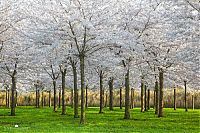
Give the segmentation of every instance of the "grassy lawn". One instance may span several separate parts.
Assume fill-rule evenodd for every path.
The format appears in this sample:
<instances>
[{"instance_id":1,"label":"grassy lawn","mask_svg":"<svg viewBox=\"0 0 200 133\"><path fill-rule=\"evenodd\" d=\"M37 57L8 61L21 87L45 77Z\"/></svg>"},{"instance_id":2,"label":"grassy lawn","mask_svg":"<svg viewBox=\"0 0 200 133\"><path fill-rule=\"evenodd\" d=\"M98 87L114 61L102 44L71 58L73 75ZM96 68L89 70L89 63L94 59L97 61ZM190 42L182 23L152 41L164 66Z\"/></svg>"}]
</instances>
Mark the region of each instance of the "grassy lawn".
<instances>
[{"instance_id":1,"label":"grassy lawn","mask_svg":"<svg viewBox=\"0 0 200 133\"><path fill-rule=\"evenodd\" d=\"M189 133L200 133L200 110L189 110L189 112L185 112L184 109L178 109L175 111L172 109L164 109L165 117L159 118L154 114L154 110L152 108L149 112L141 113L139 108L134 108L136 109L131 110L131 120L124 120L123 118L124 112L118 108L114 108L114 111L109 111L108 109L104 109L104 114L98 114L99 108L88 108L86 112L87 122L85 125L79 125L79 119L73 119L73 110L71 107L67 107L67 115L61 115L61 109L58 110L58 112L54 113L52 108L48 108L48 107L37 109L33 107L16 107L16 117L9 116L10 109L0 108L0 132L28 132L26 133L35 132L117 132L121 133L126 132L138 132L145 133L143 132L154 133L160 133L164 132L169 133L177 132L184 133L182 132ZM20 127L15 127L16 124Z\"/></svg>"}]
</instances>

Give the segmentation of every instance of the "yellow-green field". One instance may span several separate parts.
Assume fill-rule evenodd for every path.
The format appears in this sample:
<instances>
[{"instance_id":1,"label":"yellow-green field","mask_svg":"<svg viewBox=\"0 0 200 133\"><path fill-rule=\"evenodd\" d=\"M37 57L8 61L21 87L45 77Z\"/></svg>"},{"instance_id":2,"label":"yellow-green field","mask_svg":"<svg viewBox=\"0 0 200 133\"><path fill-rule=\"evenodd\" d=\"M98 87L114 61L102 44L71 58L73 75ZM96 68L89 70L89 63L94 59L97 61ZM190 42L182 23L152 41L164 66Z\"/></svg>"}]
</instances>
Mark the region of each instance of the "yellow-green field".
<instances>
[{"instance_id":1,"label":"yellow-green field","mask_svg":"<svg viewBox=\"0 0 200 133\"><path fill-rule=\"evenodd\" d=\"M190 110L187 112L184 111L184 109L178 109L175 111L170 108L164 108L164 118L159 118L154 114L154 110L152 109L145 113L141 113L139 107L131 110L131 120L124 120L123 117L124 113L124 109L120 110L118 107L114 108L114 111L109 111L109 109L104 109L104 114L99 114L99 108L95 107L88 108L86 111L86 118L87 123L84 125L79 125L79 118L73 118L73 110L71 107L67 107L67 115L61 115L61 108L56 113L52 111L54 109L48 107L37 109L35 107L29 106L19 107L19 105L16 109L16 116L9 116L10 109L0 108L0 132L25 132L29 133L34 132L91 132L115 132L122 133L126 132L155 133L188 133L200 133L200 110ZM16 124L19 127L15 127Z\"/></svg>"}]
</instances>

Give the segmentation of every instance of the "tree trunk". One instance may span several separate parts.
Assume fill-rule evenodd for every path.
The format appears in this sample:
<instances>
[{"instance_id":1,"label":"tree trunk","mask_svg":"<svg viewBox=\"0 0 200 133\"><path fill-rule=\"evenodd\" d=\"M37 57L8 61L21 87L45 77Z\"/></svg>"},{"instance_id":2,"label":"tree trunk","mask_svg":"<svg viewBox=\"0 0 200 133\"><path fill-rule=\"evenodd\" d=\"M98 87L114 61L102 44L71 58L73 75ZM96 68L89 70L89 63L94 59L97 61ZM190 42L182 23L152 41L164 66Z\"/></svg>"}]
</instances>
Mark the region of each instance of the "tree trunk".
<instances>
[{"instance_id":1,"label":"tree trunk","mask_svg":"<svg viewBox=\"0 0 200 133\"><path fill-rule=\"evenodd\" d=\"M109 101L109 109L112 110L113 110L113 79L112 77L109 81L109 87L110 95L109 98L110 96Z\"/></svg>"},{"instance_id":2,"label":"tree trunk","mask_svg":"<svg viewBox=\"0 0 200 133\"><path fill-rule=\"evenodd\" d=\"M187 106L187 81L184 81L185 91L185 111L187 112L188 111Z\"/></svg>"},{"instance_id":3,"label":"tree trunk","mask_svg":"<svg viewBox=\"0 0 200 133\"><path fill-rule=\"evenodd\" d=\"M61 89L59 89L59 93L58 104L60 105L58 105L60 109L61 105Z\"/></svg>"},{"instance_id":4,"label":"tree trunk","mask_svg":"<svg viewBox=\"0 0 200 133\"><path fill-rule=\"evenodd\" d=\"M6 107L8 107L8 90L6 86Z\"/></svg>"},{"instance_id":5,"label":"tree trunk","mask_svg":"<svg viewBox=\"0 0 200 133\"><path fill-rule=\"evenodd\" d=\"M72 66L73 71L74 83L74 118L78 118L79 117L78 114L78 95L77 82L77 72L76 67L73 61Z\"/></svg>"},{"instance_id":6,"label":"tree trunk","mask_svg":"<svg viewBox=\"0 0 200 133\"><path fill-rule=\"evenodd\" d=\"M145 111L147 111L147 86L145 84L145 92L144 101Z\"/></svg>"},{"instance_id":7,"label":"tree trunk","mask_svg":"<svg viewBox=\"0 0 200 133\"><path fill-rule=\"evenodd\" d=\"M51 91L49 89L49 107L51 107Z\"/></svg>"},{"instance_id":8,"label":"tree trunk","mask_svg":"<svg viewBox=\"0 0 200 133\"><path fill-rule=\"evenodd\" d=\"M135 89L133 89L133 94L132 92L133 96L133 104L132 106L134 109L135 105L135 99L134 101L135 97Z\"/></svg>"},{"instance_id":9,"label":"tree trunk","mask_svg":"<svg viewBox=\"0 0 200 133\"><path fill-rule=\"evenodd\" d=\"M44 106L46 106L46 96L44 96Z\"/></svg>"},{"instance_id":10,"label":"tree trunk","mask_svg":"<svg viewBox=\"0 0 200 133\"><path fill-rule=\"evenodd\" d=\"M39 109L40 105L40 90L38 88L37 93L37 106Z\"/></svg>"},{"instance_id":11,"label":"tree trunk","mask_svg":"<svg viewBox=\"0 0 200 133\"><path fill-rule=\"evenodd\" d=\"M85 102L85 106L87 109L88 105L88 85L86 85L86 91Z\"/></svg>"},{"instance_id":12,"label":"tree trunk","mask_svg":"<svg viewBox=\"0 0 200 133\"><path fill-rule=\"evenodd\" d=\"M35 98L36 96L35 100L36 104L35 102L36 106L35 104L36 108L38 108L38 100L37 102L38 98L38 90L37 92L38 89L36 84L36 93L35 91L36 95Z\"/></svg>"},{"instance_id":13,"label":"tree trunk","mask_svg":"<svg viewBox=\"0 0 200 133\"><path fill-rule=\"evenodd\" d=\"M159 92L158 85L158 81L156 81L155 84L155 91L156 95L155 104L155 114L158 114L159 102Z\"/></svg>"},{"instance_id":14,"label":"tree trunk","mask_svg":"<svg viewBox=\"0 0 200 133\"><path fill-rule=\"evenodd\" d=\"M156 105L155 106L156 102L156 92L154 88L154 92L153 90L154 94L153 103L153 109L154 109Z\"/></svg>"},{"instance_id":15,"label":"tree trunk","mask_svg":"<svg viewBox=\"0 0 200 133\"><path fill-rule=\"evenodd\" d=\"M130 119L130 103L129 96L130 98L129 91L130 93L129 80L129 69L128 69L126 74L125 77L125 110L124 119Z\"/></svg>"},{"instance_id":16,"label":"tree trunk","mask_svg":"<svg viewBox=\"0 0 200 133\"><path fill-rule=\"evenodd\" d=\"M66 69L64 69L64 71L62 73L62 115L65 115L66 113L65 99L65 79L66 73Z\"/></svg>"},{"instance_id":17,"label":"tree trunk","mask_svg":"<svg viewBox=\"0 0 200 133\"><path fill-rule=\"evenodd\" d=\"M142 77L141 86L141 112L144 112L144 83L142 82L144 82Z\"/></svg>"},{"instance_id":18,"label":"tree trunk","mask_svg":"<svg viewBox=\"0 0 200 133\"><path fill-rule=\"evenodd\" d=\"M54 106L54 110L52 111L57 112L57 104L56 91L56 82L57 81L53 80L53 84L54 92L54 101L53 102Z\"/></svg>"},{"instance_id":19,"label":"tree trunk","mask_svg":"<svg viewBox=\"0 0 200 133\"><path fill-rule=\"evenodd\" d=\"M16 101L15 107L17 107L17 104L18 94L16 90L16 94L15 98L16 96L16 100L15 103Z\"/></svg>"},{"instance_id":20,"label":"tree trunk","mask_svg":"<svg viewBox=\"0 0 200 133\"><path fill-rule=\"evenodd\" d=\"M85 61L84 56L82 53L80 56L80 66L81 80L81 111L80 124L84 124L85 122L85 88L84 90L85 86L85 79L84 66L85 68L84 64L85 66L84 59Z\"/></svg>"},{"instance_id":21,"label":"tree trunk","mask_svg":"<svg viewBox=\"0 0 200 133\"><path fill-rule=\"evenodd\" d=\"M71 89L71 107L72 109L74 104L73 101L73 97L74 93L73 95L73 89Z\"/></svg>"},{"instance_id":22,"label":"tree trunk","mask_svg":"<svg viewBox=\"0 0 200 133\"><path fill-rule=\"evenodd\" d=\"M148 89L148 93L147 102L147 108L149 111L150 107L150 89Z\"/></svg>"},{"instance_id":23,"label":"tree trunk","mask_svg":"<svg viewBox=\"0 0 200 133\"><path fill-rule=\"evenodd\" d=\"M99 113L103 113L103 73L101 69L100 74L100 109Z\"/></svg>"},{"instance_id":24,"label":"tree trunk","mask_svg":"<svg viewBox=\"0 0 200 133\"><path fill-rule=\"evenodd\" d=\"M104 109L104 101L105 103L104 96L104 87L102 90L102 105Z\"/></svg>"},{"instance_id":25,"label":"tree trunk","mask_svg":"<svg viewBox=\"0 0 200 133\"><path fill-rule=\"evenodd\" d=\"M160 70L159 73L159 82L160 86L159 87L160 91L159 102L159 108L158 117L163 117L163 81L164 83L163 74L163 70Z\"/></svg>"},{"instance_id":26,"label":"tree trunk","mask_svg":"<svg viewBox=\"0 0 200 133\"><path fill-rule=\"evenodd\" d=\"M174 110L176 110L176 89L174 89Z\"/></svg>"},{"instance_id":27,"label":"tree trunk","mask_svg":"<svg viewBox=\"0 0 200 133\"><path fill-rule=\"evenodd\" d=\"M11 95L11 116L15 116L15 112L16 102L16 80L15 76L16 75L12 76L12 82Z\"/></svg>"},{"instance_id":28,"label":"tree trunk","mask_svg":"<svg viewBox=\"0 0 200 133\"><path fill-rule=\"evenodd\" d=\"M120 87L120 109L122 109L122 87Z\"/></svg>"}]
</instances>

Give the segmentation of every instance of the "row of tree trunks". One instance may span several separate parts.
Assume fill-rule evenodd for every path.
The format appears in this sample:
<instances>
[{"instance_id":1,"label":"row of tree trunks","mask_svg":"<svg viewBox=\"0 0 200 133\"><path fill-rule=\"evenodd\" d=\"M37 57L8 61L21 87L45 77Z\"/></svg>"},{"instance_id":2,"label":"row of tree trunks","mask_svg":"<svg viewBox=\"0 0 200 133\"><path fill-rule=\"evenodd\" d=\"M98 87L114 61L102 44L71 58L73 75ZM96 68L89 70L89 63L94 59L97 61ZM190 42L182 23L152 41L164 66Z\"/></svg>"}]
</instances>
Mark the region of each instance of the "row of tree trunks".
<instances>
[{"instance_id":1,"label":"row of tree trunks","mask_svg":"<svg viewBox=\"0 0 200 133\"><path fill-rule=\"evenodd\" d=\"M6 86L6 107L9 108L10 108L10 91Z\"/></svg>"}]
</instances>

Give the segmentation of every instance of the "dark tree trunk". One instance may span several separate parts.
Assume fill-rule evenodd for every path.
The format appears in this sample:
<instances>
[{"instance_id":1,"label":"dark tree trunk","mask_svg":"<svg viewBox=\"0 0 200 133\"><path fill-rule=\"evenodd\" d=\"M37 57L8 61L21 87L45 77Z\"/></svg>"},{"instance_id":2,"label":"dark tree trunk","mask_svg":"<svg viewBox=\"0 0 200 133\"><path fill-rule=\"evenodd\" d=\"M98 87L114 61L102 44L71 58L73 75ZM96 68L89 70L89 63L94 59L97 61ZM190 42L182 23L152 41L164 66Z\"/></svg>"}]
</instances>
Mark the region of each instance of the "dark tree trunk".
<instances>
[{"instance_id":1,"label":"dark tree trunk","mask_svg":"<svg viewBox=\"0 0 200 133\"><path fill-rule=\"evenodd\" d=\"M37 93L37 106L39 109L40 105L40 90L38 88Z\"/></svg>"},{"instance_id":2,"label":"dark tree trunk","mask_svg":"<svg viewBox=\"0 0 200 133\"><path fill-rule=\"evenodd\" d=\"M155 95L156 93L155 99L156 97L155 102L155 114L158 114L159 102L159 92L158 85L158 81L156 81L155 84Z\"/></svg>"},{"instance_id":3,"label":"dark tree trunk","mask_svg":"<svg viewBox=\"0 0 200 133\"><path fill-rule=\"evenodd\" d=\"M36 91L35 94L36 94L35 98L36 96L35 100L36 104L35 102L36 106L35 104L36 108L38 108L38 100L37 102L38 98L38 90L37 92L38 89L36 84Z\"/></svg>"},{"instance_id":4,"label":"dark tree trunk","mask_svg":"<svg viewBox=\"0 0 200 133\"><path fill-rule=\"evenodd\" d=\"M44 106L46 106L46 96L44 96Z\"/></svg>"},{"instance_id":5,"label":"dark tree trunk","mask_svg":"<svg viewBox=\"0 0 200 133\"><path fill-rule=\"evenodd\" d=\"M16 102L16 82L15 73L13 77L12 75L12 82L11 95L11 116L15 116L15 112Z\"/></svg>"},{"instance_id":6,"label":"dark tree trunk","mask_svg":"<svg viewBox=\"0 0 200 133\"><path fill-rule=\"evenodd\" d=\"M159 85L160 83L159 90L160 88L159 92L160 90L159 101L159 108L158 117L163 117L163 81L164 83L163 74L163 70L160 70L159 73Z\"/></svg>"},{"instance_id":7,"label":"dark tree trunk","mask_svg":"<svg viewBox=\"0 0 200 133\"><path fill-rule=\"evenodd\" d=\"M74 79L74 118L78 118L79 117L78 114L78 96L77 81L77 72L76 67L74 62L72 62L73 75Z\"/></svg>"},{"instance_id":8,"label":"dark tree trunk","mask_svg":"<svg viewBox=\"0 0 200 133\"><path fill-rule=\"evenodd\" d=\"M122 109L122 87L120 87L120 109Z\"/></svg>"},{"instance_id":9,"label":"dark tree trunk","mask_svg":"<svg viewBox=\"0 0 200 133\"><path fill-rule=\"evenodd\" d=\"M49 103L49 107L51 107L51 91L49 89L49 98L48 101L49 99L48 105Z\"/></svg>"},{"instance_id":10,"label":"dark tree trunk","mask_svg":"<svg viewBox=\"0 0 200 133\"><path fill-rule=\"evenodd\" d=\"M110 93L109 96L110 94L109 98L110 96L109 101L109 109L112 110L113 110L113 78L110 78L109 83L109 88Z\"/></svg>"},{"instance_id":11,"label":"dark tree trunk","mask_svg":"<svg viewBox=\"0 0 200 133\"><path fill-rule=\"evenodd\" d=\"M176 89L174 89L174 110L176 110Z\"/></svg>"},{"instance_id":12,"label":"dark tree trunk","mask_svg":"<svg viewBox=\"0 0 200 133\"><path fill-rule=\"evenodd\" d=\"M86 85L86 90L85 103L85 107L88 108L88 85Z\"/></svg>"},{"instance_id":13,"label":"dark tree trunk","mask_svg":"<svg viewBox=\"0 0 200 133\"><path fill-rule=\"evenodd\" d=\"M105 93L104 95L104 87L102 90L102 99L103 109L104 107L104 101L105 103L104 97Z\"/></svg>"},{"instance_id":14,"label":"dark tree trunk","mask_svg":"<svg viewBox=\"0 0 200 133\"><path fill-rule=\"evenodd\" d=\"M185 91L185 99L184 97L185 101L184 99L185 103L185 111L187 112L188 111L187 106L187 81L184 81Z\"/></svg>"},{"instance_id":15,"label":"dark tree trunk","mask_svg":"<svg viewBox=\"0 0 200 133\"><path fill-rule=\"evenodd\" d=\"M16 90L16 102L15 107L17 107L17 104L18 94Z\"/></svg>"},{"instance_id":16,"label":"dark tree trunk","mask_svg":"<svg viewBox=\"0 0 200 133\"><path fill-rule=\"evenodd\" d=\"M59 108L61 108L61 89L59 89L59 92L58 103Z\"/></svg>"},{"instance_id":17,"label":"dark tree trunk","mask_svg":"<svg viewBox=\"0 0 200 133\"><path fill-rule=\"evenodd\" d=\"M62 115L65 115L66 113L65 99L65 78L66 74L66 70L65 68L63 72L62 70Z\"/></svg>"},{"instance_id":18,"label":"dark tree trunk","mask_svg":"<svg viewBox=\"0 0 200 133\"><path fill-rule=\"evenodd\" d=\"M101 69L100 74L100 109L99 113L103 113L103 73Z\"/></svg>"},{"instance_id":19,"label":"dark tree trunk","mask_svg":"<svg viewBox=\"0 0 200 133\"><path fill-rule=\"evenodd\" d=\"M125 77L125 110L124 119L130 119L130 103L129 96L130 98L129 91L130 93L129 80L129 69L128 69L126 74Z\"/></svg>"},{"instance_id":20,"label":"dark tree trunk","mask_svg":"<svg viewBox=\"0 0 200 133\"><path fill-rule=\"evenodd\" d=\"M148 93L147 102L147 108L149 111L150 107L150 89L148 89Z\"/></svg>"},{"instance_id":21,"label":"dark tree trunk","mask_svg":"<svg viewBox=\"0 0 200 133\"><path fill-rule=\"evenodd\" d=\"M79 57L80 57L80 66L81 80L81 111L80 124L84 124L85 122L85 82L84 84L85 80L84 66L85 68L84 63L85 65L84 60L85 60L84 57L85 56L82 52Z\"/></svg>"},{"instance_id":22,"label":"dark tree trunk","mask_svg":"<svg viewBox=\"0 0 200 133\"><path fill-rule=\"evenodd\" d=\"M142 82L144 82L142 77L141 86L141 112L144 112L144 83Z\"/></svg>"},{"instance_id":23,"label":"dark tree trunk","mask_svg":"<svg viewBox=\"0 0 200 133\"><path fill-rule=\"evenodd\" d=\"M54 98L53 102L54 106L54 110L52 111L57 112L57 103L56 90L56 82L57 81L53 80L53 84L54 92Z\"/></svg>"},{"instance_id":24,"label":"dark tree trunk","mask_svg":"<svg viewBox=\"0 0 200 133\"><path fill-rule=\"evenodd\" d=\"M132 92L133 96L133 104L132 106L134 109L135 105L135 99L134 101L135 97L135 89L133 89L133 94Z\"/></svg>"},{"instance_id":25,"label":"dark tree trunk","mask_svg":"<svg viewBox=\"0 0 200 133\"><path fill-rule=\"evenodd\" d=\"M145 84L145 92L144 101L145 111L147 111L147 86Z\"/></svg>"},{"instance_id":26,"label":"dark tree trunk","mask_svg":"<svg viewBox=\"0 0 200 133\"><path fill-rule=\"evenodd\" d=\"M154 95L153 102L153 109L154 109L156 105L155 106L156 102L156 92L154 88L154 92L153 90L154 94L153 97Z\"/></svg>"},{"instance_id":27,"label":"dark tree trunk","mask_svg":"<svg viewBox=\"0 0 200 133\"><path fill-rule=\"evenodd\" d=\"M71 89L71 108L73 108L74 103L73 102L73 98L74 94L73 93L73 89Z\"/></svg>"},{"instance_id":28,"label":"dark tree trunk","mask_svg":"<svg viewBox=\"0 0 200 133\"><path fill-rule=\"evenodd\" d=\"M8 107L8 90L6 86L6 107Z\"/></svg>"}]
</instances>

